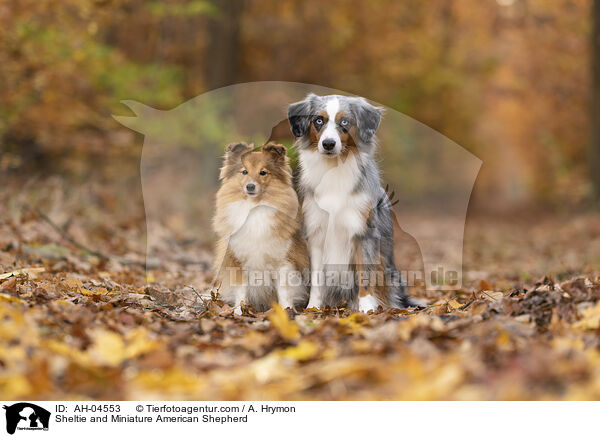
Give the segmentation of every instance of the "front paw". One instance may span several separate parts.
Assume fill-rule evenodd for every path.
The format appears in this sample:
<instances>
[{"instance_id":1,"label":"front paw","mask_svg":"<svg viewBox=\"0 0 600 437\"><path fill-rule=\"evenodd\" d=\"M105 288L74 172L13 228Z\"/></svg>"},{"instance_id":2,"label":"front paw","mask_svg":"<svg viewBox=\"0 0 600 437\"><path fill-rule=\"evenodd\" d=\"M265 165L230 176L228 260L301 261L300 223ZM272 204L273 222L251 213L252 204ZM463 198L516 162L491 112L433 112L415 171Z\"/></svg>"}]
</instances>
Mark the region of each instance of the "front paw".
<instances>
[{"instance_id":1,"label":"front paw","mask_svg":"<svg viewBox=\"0 0 600 437\"><path fill-rule=\"evenodd\" d=\"M242 316L246 309L247 312L247 304L245 301L241 301L237 303L234 306L233 314L235 315Z\"/></svg>"},{"instance_id":2,"label":"front paw","mask_svg":"<svg viewBox=\"0 0 600 437\"><path fill-rule=\"evenodd\" d=\"M307 307L307 309L311 308L318 309L323 307L322 291L320 287L318 286L313 285L310 289L309 296L309 301Z\"/></svg>"},{"instance_id":3,"label":"front paw","mask_svg":"<svg viewBox=\"0 0 600 437\"><path fill-rule=\"evenodd\" d=\"M366 313L370 311L376 312L380 304L378 300L373 296L372 295L368 295L363 297L359 297L358 307L360 312Z\"/></svg>"}]
</instances>

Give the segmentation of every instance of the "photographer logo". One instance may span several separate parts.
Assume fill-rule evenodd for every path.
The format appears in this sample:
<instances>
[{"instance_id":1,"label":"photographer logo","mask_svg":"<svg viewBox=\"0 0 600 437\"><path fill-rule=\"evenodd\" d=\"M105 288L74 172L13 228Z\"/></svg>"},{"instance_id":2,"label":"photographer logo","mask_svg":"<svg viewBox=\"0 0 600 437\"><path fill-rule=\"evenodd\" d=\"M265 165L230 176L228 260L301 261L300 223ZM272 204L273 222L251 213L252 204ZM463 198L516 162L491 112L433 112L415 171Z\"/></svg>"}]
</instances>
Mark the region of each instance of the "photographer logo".
<instances>
[{"instance_id":1,"label":"photographer logo","mask_svg":"<svg viewBox=\"0 0 600 437\"><path fill-rule=\"evenodd\" d=\"M51 413L43 408L31 403L22 402L7 406L2 407L6 410L6 429L9 434L14 434L16 430L23 431L48 430L49 422Z\"/></svg>"}]
</instances>

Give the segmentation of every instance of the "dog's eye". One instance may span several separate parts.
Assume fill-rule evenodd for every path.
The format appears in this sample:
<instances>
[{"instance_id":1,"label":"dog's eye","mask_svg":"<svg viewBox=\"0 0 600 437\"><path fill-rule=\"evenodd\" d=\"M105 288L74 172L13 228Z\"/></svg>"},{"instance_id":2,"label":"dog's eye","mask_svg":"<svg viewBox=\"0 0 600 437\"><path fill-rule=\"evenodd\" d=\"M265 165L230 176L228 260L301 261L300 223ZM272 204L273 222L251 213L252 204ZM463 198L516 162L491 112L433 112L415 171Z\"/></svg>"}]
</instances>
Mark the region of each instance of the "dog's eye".
<instances>
[{"instance_id":1,"label":"dog's eye","mask_svg":"<svg viewBox=\"0 0 600 437\"><path fill-rule=\"evenodd\" d=\"M322 126L324 122L324 121L322 117L317 117L315 120L315 124L318 126Z\"/></svg>"},{"instance_id":2,"label":"dog's eye","mask_svg":"<svg viewBox=\"0 0 600 437\"><path fill-rule=\"evenodd\" d=\"M343 119L340 121L340 125L344 127L348 126L349 123L347 119Z\"/></svg>"},{"instance_id":3,"label":"dog's eye","mask_svg":"<svg viewBox=\"0 0 600 437\"><path fill-rule=\"evenodd\" d=\"M245 169L244 168L241 172L243 175L247 175L248 173L249 172Z\"/></svg>"},{"instance_id":4,"label":"dog's eye","mask_svg":"<svg viewBox=\"0 0 600 437\"><path fill-rule=\"evenodd\" d=\"M268 173L264 170L261 170L259 173L259 175L263 176L267 174Z\"/></svg>"}]
</instances>

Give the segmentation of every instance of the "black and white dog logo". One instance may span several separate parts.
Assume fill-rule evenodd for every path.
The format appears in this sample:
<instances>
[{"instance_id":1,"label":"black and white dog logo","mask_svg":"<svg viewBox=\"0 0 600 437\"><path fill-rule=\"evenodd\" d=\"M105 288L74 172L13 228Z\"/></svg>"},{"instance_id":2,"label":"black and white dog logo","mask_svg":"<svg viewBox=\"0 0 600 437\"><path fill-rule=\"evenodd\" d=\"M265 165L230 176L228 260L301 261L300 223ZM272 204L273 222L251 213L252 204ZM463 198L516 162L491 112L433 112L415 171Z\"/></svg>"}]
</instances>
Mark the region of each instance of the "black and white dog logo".
<instances>
[{"instance_id":1,"label":"black and white dog logo","mask_svg":"<svg viewBox=\"0 0 600 437\"><path fill-rule=\"evenodd\" d=\"M2 407L6 410L6 429L9 434L14 434L16 430L48 430L50 417L51 413L43 408L31 403L22 402L7 406Z\"/></svg>"}]
</instances>

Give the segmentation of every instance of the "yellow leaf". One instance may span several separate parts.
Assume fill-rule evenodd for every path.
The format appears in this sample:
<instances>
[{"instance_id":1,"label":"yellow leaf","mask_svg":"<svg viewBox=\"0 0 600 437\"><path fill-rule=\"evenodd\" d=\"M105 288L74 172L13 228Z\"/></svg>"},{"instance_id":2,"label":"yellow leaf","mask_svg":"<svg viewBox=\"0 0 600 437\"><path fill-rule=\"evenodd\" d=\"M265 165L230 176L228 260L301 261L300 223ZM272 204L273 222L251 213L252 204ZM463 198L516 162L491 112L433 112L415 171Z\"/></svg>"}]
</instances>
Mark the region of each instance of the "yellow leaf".
<instances>
[{"instance_id":1,"label":"yellow leaf","mask_svg":"<svg viewBox=\"0 0 600 437\"><path fill-rule=\"evenodd\" d=\"M185 395L192 395L199 397L206 384L205 378L196 374L187 372L177 367L173 367L165 371L145 371L139 372L133 381L134 385L140 390L144 392L149 392L148 397L153 398L159 396L164 396L166 392L176 398Z\"/></svg>"},{"instance_id":2,"label":"yellow leaf","mask_svg":"<svg viewBox=\"0 0 600 437\"><path fill-rule=\"evenodd\" d=\"M94 342L89 351L90 358L100 365L114 366L118 366L124 361L135 357L155 349L159 346L158 342L148 337L148 331L144 328L140 327L126 333L123 337L116 333L111 331L101 330L94 331L91 335Z\"/></svg>"},{"instance_id":3,"label":"yellow leaf","mask_svg":"<svg viewBox=\"0 0 600 437\"><path fill-rule=\"evenodd\" d=\"M93 344L87 352L83 352L64 343L54 340L47 341L47 348L53 352L67 357L79 365L87 367L97 365L114 366L118 366L125 360L130 359L157 348L160 344L156 341L148 338L148 331L144 328L140 327L125 334L124 338L114 332L100 329L90 332L90 336L93 340Z\"/></svg>"},{"instance_id":4,"label":"yellow leaf","mask_svg":"<svg viewBox=\"0 0 600 437\"><path fill-rule=\"evenodd\" d=\"M139 355L146 353L159 347L160 343L148 337L148 332L144 327L140 327L126 333L125 338L127 343L124 354L127 359L133 358Z\"/></svg>"},{"instance_id":5,"label":"yellow leaf","mask_svg":"<svg viewBox=\"0 0 600 437\"><path fill-rule=\"evenodd\" d=\"M94 343L89 352L90 357L100 365L117 366L126 358L125 345L120 335L111 331L98 330L91 334L94 342Z\"/></svg>"},{"instance_id":6,"label":"yellow leaf","mask_svg":"<svg viewBox=\"0 0 600 437\"><path fill-rule=\"evenodd\" d=\"M280 355L280 351L275 351L253 362L250 367L254 377L258 382L262 384L281 378L285 377L288 371L285 366L282 366L282 360Z\"/></svg>"},{"instance_id":7,"label":"yellow leaf","mask_svg":"<svg viewBox=\"0 0 600 437\"><path fill-rule=\"evenodd\" d=\"M582 310L583 318L572 326L576 328L587 330L592 330L600 328L600 300L595 306Z\"/></svg>"},{"instance_id":8,"label":"yellow leaf","mask_svg":"<svg viewBox=\"0 0 600 437\"><path fill-rule=\"evenodd\" d=\"M455 300L452 300L448 302L448 304L451 308L455 309L459 309L463 306L459 302Z\"/></svg>"},{"instance_id":9,"label":"yellow leaf","mask_svg":"<svg viewBox=\"0 0 600 437\"><path fill-rule=\"evenodd\" d=\"M82 366L87 366L91 364L90 360L87 354L64 343L60 342L56 340L50 340L46 342L46 347L51 351L57 354L62 355L69 358L76 363Z\"/></svg>"},{"instance_id":10,"label":"yellow leaf","mask_svg":"<svg viewBox=\"0 0 600 437\"><path fill-rule=\"evenodd\" d=\"M296 323L292 321L290 321L284 309L277 303L272 303L273 311L269 314L268 318L272 324L278 331L282 338L289 340L296 340L299 336L299 329Z\"/></svg>"},{"instance_id":11,"label":"yellow leaf","mask_svg":"<svg viewBox=\"0 0 600 437\"><path fill-rule=\"evenodd\" d=\"M506 331L502 329L498 329L499 333L496 339L496 342L499 347L502 347L507 346L511 344L511 340L510 335Z\"/></svg>"},{"instance_id":12,"label":"yellow leaf","mask_svg":"<svg viewBox=\"0 0 600 437\"><path fill-rule=\"evenodd\" d=\"M10 400L17 399L21 399L26 397L31 394L33 388L25 376L21 375L8 375L0 377L0 391L2 394L3 399Z\"/></svg>"},{"instance_id":13,"label":"yellow leaf","mask_svg":"<svg viewBox=\"0 0 600 437\"><path fill-rule=\"evenodd\" d=\"M65 299L57 299L55 302L57 305L65 307L71 307L75 305L72 302Z\"/></svg>"},{"instance_id":14,"label":"yellow leaf","mask_svg":"<svg viewBox=\"0 0 600 437\"><path fill-rule=\"evenodd\" d=\"M4 293L0 293L0 301L2 301L10 303L16 303L23 304L26 303L22 300L16 297Z\"/></svg>"},{"instance_id":15,"label":"yellow leaf","mask_svg":"<svg viewBox=\"0 0 600 437\"><path fill-rule=\"evenodd\" d=\"M102 287L99 287L92 290L86 289L87 288L82 288L78 291L82 294L87 296L108 295L116 294L113 292L109 292L106 288Z\"/></svg>"},{"instance_id":16,"label":"yellow leaf","mask_svg":"<svg viewBox=\"0 0 600 437\"><path fill-rule=\"evenodd\" d=\"M313 358L317 355L319 349L317 345L311 341L303 340L297 346L293 346L281 351L281 355L285 358L293 359L299 361L304 361Z\"/></svg>"},{"instance_id":17,"label":"yellow leaf","mask_svg":"<svg viewBox=\"0 0 600 437\"><path fill-rule=\"evenodd\" d=\"M350 346L354 352L362 354L365 353L372 351L373 346L371 342L367 340L362 339L358 339L351 342Z\"/></svg>"},{"instance_id":18,"label":"yellow leaf","mask_svg":"<svg viewBox=\"0 0 600 437\"><path fill-rule=\"evenodd\" d=\"M345 318L339 319L339 323L344 326L351 328L352 332L357 332L363 324L368 323L369 319L366 314L360 312L356 312Z\"/></svg>"}]
</instances>

